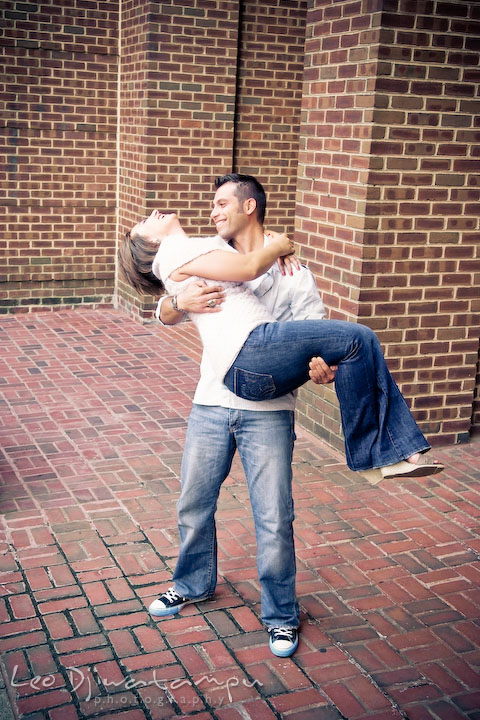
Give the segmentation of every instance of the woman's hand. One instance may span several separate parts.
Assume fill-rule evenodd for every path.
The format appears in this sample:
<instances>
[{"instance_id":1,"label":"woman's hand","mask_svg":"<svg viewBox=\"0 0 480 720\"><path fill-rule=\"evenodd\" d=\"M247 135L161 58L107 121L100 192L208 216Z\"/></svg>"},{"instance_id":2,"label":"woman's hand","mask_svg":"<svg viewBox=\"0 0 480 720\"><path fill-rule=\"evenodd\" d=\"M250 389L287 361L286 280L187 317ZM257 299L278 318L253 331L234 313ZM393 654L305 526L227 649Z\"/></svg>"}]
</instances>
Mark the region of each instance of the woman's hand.
<instances>
[{"instance_id":1,"label":"woman's hand","mask_svg":"<svg viewBox=\"0 0 480 720\"><path fill-rule=\"evenodd\" d=\"M293 270L300 270L300 262L296 255L292 254L287 256L279 257L277 261L278 266L282 275L286 275L287 274L291 276L293 275Z\"/></svg>"}]
</instances>

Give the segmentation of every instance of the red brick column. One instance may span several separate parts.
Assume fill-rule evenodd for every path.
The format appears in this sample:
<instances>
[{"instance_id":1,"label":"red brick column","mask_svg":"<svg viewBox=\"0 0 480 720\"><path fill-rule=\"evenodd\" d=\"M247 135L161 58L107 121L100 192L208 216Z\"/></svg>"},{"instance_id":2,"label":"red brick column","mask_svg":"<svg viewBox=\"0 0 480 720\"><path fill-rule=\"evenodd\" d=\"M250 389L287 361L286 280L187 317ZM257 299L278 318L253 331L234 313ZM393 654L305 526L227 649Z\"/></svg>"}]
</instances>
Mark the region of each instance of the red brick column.
<instances>
[{"instance_id":1,"label":"red brick column","mask_svg":"<svg viewBox=\"0 0 480 720\"><path fill-rule=\"evenodd\" d=\"M171 0L162 4L130 0L122 3L120 90L120 156L119 161L120 235L139 218L155 208L175 210L188 230L204 234L213 231L209 219L214 177L232 170L238 27L238 2L199 0L193 4L188 0ZM154 299L140 298L120 281L118 296L119 303L145 317L150 317Z\"/></svg>"},{"instance_id":2,"label":"red brick column","mask_svg":"<svg viewBox=\"0 0 480 720\"><path fill-rule=\"evenodd\" d=\"M476 375L476 381L473 404L472 413L472 435L476 436L480 436L480 349L479 351ZM478 301L480 305L480 301Z\"/></svg>"},{"instance_id":3,"label":"red brick column","mask_svg":"<svg viewBox=\"0 0 480 720\"><path fill-rule=\"evenodd\" d=\"M2 136L1 163L2 198L0 208L2 261L0 275L3 286L0 303L3 311L25 312L29 310L111 302L114 284L117 72L117 52L118 12L117 2L90 2L81 7L64 0L53 2L25 3L3 2L0 11L3 30L0 43L3 80L0 84L0 91L4 105L0 122Z\"/></svg>"},{"instance_id":4,"label":"red brick column","mask_svg":"<svg viewBox=\"0 0 480 720\"><path fill-rule=\"evenodd\" d=\"M235 138L234 170L258 176L266 190L268 198L266 220L268 227L293 232L294 222L303 73L306 6L306 1L246 0L241 5Z\"/></svg>"},{"instance_id":5,"label":"red brick column","mask_svg":"<svg viewBox=\"0 0 480 720\"><path fill-rule=\"evenodd\" d=\"M474 122L478 107L479 54L474 49L478 30L479 6L473 3L415 2L389 2L389 12L381 12L383 2L358 3L316 0L307 16L302 135L298 189L298 238L310 266L318 271L319 285L332 317L363 321L379 334L389 364L421 427L433 444L466 440L470 426L478 345L478 239L479 197L478 130ZM339 429L335 399L328 389L304 391L299 408L305 424L338 445Z\"/></svg>"}]
</instances>

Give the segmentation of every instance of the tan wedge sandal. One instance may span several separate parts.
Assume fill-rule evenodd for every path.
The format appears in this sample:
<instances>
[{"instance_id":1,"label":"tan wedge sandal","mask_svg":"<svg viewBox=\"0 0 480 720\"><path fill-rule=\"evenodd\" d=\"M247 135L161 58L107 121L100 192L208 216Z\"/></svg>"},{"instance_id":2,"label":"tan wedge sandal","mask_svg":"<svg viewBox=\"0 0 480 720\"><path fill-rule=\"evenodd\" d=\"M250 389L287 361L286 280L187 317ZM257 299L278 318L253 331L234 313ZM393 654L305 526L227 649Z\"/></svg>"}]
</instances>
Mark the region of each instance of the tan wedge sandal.
<instances>
[{"instance_id":1,"label":"tan wedge sandal","mask_svg":"<svg viewBox=\"0 0 480 720\"><path fill-rule=\"evenodd\" d=\"M444 465L428 460L425 454L421 454L417 463L411 463L405 460L391 465L384 466L379 468L363 471L360 472L371 484L375 485L381 482L383 479L401 477L423 477L436 474L444 470Z\"/></svg>"}]
</instances>

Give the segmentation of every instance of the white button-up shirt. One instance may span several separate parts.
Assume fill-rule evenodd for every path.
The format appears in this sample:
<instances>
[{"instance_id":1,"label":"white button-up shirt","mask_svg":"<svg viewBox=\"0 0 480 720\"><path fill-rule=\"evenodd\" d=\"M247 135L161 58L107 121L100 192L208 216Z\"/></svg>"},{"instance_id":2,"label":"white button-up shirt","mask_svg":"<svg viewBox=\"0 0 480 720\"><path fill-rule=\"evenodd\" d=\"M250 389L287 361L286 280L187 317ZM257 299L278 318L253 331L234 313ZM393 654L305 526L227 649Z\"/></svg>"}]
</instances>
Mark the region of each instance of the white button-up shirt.
<instances>
[{"instance_id":1,"label":"white button-up shirt","mask_svg":"<svg viewBox=\"0 0 480 720\"><path fill-rule=\"evenodd\" d=\"M248 283L258 298L267 308L277 321L313 319L323 319L326 314L325 307L318 293L314 278L310 271L305 266L293 271L293 275L282 275L276 263L269 271L255 280ZM250 401L237 397L216 376L204 352L200 367L200 379L192 402L197 404L258 411L293 410L295 406L296 392L272 400ZM167 298L163 297L159 301L155 316L160 320L161 304ZM268 372L268 365L264 370Z\"/></svg>"}]
</instances>

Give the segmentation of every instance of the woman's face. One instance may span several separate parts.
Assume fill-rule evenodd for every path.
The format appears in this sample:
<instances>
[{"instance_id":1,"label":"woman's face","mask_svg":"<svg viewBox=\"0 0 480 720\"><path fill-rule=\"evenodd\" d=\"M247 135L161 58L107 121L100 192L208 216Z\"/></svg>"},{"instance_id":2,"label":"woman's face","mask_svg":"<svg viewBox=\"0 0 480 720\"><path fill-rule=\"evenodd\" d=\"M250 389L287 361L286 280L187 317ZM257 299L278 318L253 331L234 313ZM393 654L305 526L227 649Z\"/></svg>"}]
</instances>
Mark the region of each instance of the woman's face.
<instances>
[{"instance_id":1,"label":"woman's face","mask_svg":"<svg viewBox=\"0 0 480 720\"><path fill-rule=\"evenodd\" d=\"M155 209L148 217L135 225L131 232L132 236L138 234L148 241L154 243L159 243L165 236L174 234L179 232L183 232L178 217L175 213L162 213Z\"/></svg>"}]
</instances>

